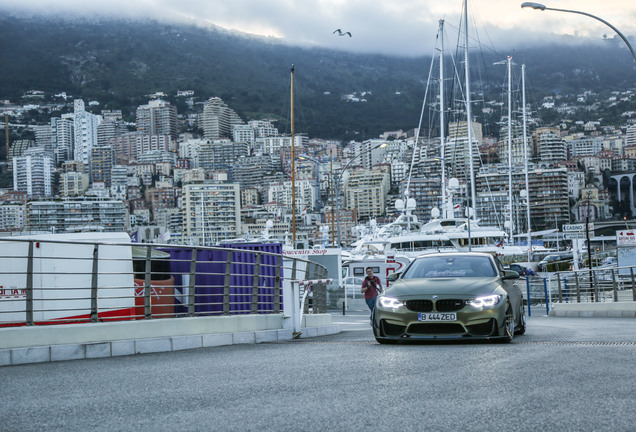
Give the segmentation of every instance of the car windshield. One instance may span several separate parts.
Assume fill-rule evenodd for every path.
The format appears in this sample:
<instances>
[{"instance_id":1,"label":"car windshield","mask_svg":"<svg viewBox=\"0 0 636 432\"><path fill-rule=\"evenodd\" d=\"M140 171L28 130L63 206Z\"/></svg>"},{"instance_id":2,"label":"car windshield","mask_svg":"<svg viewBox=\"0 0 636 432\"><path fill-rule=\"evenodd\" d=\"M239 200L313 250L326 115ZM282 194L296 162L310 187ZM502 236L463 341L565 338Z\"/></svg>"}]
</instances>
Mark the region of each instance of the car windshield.
<instances>
[{"instance_id":1,"label":"car windshield","mask_svg":"<svg viewBox=\"0 0 636 432\"><path fill-rule=\"evenodd\" d=\"M495 277L497 273L490 258L486 256L464 256L450 255L446 256L422 257L415 261L405 272L402 279L428 278L459 277Z\"/></svg>"},{"instance_id":2,"label":"car windshield","mask_svg":"<svg viewBox=\"0 0 636 432\"><path fill-rule=\"evenodd\" d=\"M549 255L544 258L544 261L556 261L560 259L560 256L556 255Z\"/></svg>"}]
</instances>

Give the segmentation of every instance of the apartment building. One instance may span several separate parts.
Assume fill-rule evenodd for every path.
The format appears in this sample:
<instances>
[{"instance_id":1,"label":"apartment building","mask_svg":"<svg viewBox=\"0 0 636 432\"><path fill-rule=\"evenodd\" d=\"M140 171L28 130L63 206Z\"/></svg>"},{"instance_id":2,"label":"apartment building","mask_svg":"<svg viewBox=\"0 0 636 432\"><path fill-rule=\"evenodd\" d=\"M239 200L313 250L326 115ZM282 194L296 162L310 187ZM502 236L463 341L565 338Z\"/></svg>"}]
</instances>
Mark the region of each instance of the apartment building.
<instances>
[{"instance_id":1,"label":"apartment building","mask_svg":"<svg viewBox=\"0 0 636 432\"><path fill-rule=\"evenodd\" d=\"M43 197L50 197L53 193L54 156L43 148L38 147L34 147L25 151L23 155L18 157L13 158L13 187L15 191L26 192L30 198Z\"/></svg>"},{"instance_id":2,"label":"apartment building","mask_svg":"<svg viewBox=\"0 0 636 432\"><path fill-rule=\"evenodd\" d=\"M357 216L362 219L371 219L385 214L387 201L387 195L390 189L390 175L388 172L379 170L354 170L345 181L343 190L344 194L344 207L350 209L356 208L357 212Z\"/></svg>"},{"instance_id":3,"label":"apartment building","mask_svg":"<svg viewBox=\"0 0 636 432\"><path fill-rule=\"evenodd\" d=\"M159 99L152 100L146 105L139 106L136 111L136 119L137 131L147 135L167 135L176 141L178 136L177 108L168 102Z\"/></svg>"},{"instance_id":4,"label":"apartment building","mask_svg":"<svg viewBox=\"0 0 636 432\"><path fill-rule=\"evenodd\" d=\"M234 125L241 125L245 123L243 121L234 110L230 108L218 97L213 97L208 100L204 106L203 111L199 119L199 125L203 130L205 139L212 140L223 138L230 138L232 135L232 129Z\"/></svg>"},{"instance_id":5,"label":"apartment building","mask_svg":"<svg viewBox=\"0 0 636 432\"><path fill-rule=\"evenodd\" d=\"M213 245L220 241L236 238L241 231L241 217L240 192L239 185L235 183L228 183L206 182L207 183L188 184L183 187L183 237L185 241L198 245Z\"/></svg>"},{"instance_id":6,"label":"apartment building","mask_svg":"<svg viewBox=\"0 0 636 432\"><path fill-rule=\"evenodd\" d=\"M70 232L93 231L122 232L127 230L127 210L122 201L105 199L105 200L76 199L78 200L49 201L29 201L26 206L26 231L52 231L56 233Z\"/></svg>"}]
</instances>

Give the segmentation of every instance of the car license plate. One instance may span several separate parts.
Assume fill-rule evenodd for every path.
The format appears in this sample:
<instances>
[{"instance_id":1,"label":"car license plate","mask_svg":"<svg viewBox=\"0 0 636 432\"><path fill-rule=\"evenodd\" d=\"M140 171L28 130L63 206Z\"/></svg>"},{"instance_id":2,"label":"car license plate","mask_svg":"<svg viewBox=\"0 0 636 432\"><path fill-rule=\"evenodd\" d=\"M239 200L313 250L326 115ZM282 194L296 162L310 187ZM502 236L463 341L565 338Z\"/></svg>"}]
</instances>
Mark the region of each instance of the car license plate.
<instances>
[{"instance_id":1,"label":"car license plate","mask_svg":"<svg viewBox=\"0 0 636 432\"><path fill-rule=\"evenodd\" d=\"M456 321L456 313L418 313L418 321Z\"/></svg>"}]
</instances>

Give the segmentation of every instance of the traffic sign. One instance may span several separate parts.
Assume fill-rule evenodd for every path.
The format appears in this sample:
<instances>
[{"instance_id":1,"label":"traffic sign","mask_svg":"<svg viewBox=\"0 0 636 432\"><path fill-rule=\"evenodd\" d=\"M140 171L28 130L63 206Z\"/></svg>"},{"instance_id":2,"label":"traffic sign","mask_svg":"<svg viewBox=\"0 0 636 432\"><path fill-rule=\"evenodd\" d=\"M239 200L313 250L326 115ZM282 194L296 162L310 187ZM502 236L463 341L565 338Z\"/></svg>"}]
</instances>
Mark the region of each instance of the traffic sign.
<instances>
[{"instance_id":1,"label":"traffic sign","mask_svg":"<svg viewBox=\"0 0 636 432\"><path fill-rule=\"evenodd\" d=\"M563 235L563 239L566 240L571 240L586 239L586 235L585 232L564 232Z\"/></svg>"},{"instance_id":2,"label":"traffic sign","mask_svg":"<svg viewBox=\"0 0 636 432\"><path fill-rule=\"evenodd\" d=\"M586 228L584 223L580 224L571 224L563 225L561 230L565 233L570 232L584 232ZM589 222L588 227L588 229L591 233L594 229L594 224Z\"/></svg>"},{"instance_id":3,"label":"traffic sign","mask_svg":"<svg viewBox=\"0 0 636 432\"><path fill-rule=\"evenodd\" d=\"M564 233L569 232L577 232L584 231L585 229L585 224L568 224L562 226L562 230Z\"/></svg>"}]
</instances>

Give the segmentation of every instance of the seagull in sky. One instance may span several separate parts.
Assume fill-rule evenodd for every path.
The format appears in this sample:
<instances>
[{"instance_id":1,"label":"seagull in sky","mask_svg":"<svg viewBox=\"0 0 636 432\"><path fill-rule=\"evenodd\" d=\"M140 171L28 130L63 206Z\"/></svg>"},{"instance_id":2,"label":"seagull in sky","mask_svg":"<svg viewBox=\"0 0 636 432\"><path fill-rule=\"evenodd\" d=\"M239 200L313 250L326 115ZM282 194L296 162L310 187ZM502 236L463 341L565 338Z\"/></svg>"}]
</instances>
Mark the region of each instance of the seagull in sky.
<instances>
[{"instance_id":1,"label":"seagull in sky","mask_svg":"<svg viewBox=\"0 0 636 432\"><path fill-rule=\"evenodd\" d=\"M339 36L343 36L348 35L350 37L352 36L350 32L342 32L341 29L336 29L332 34L338 33Z\"/></svg>"}]
</instances>

